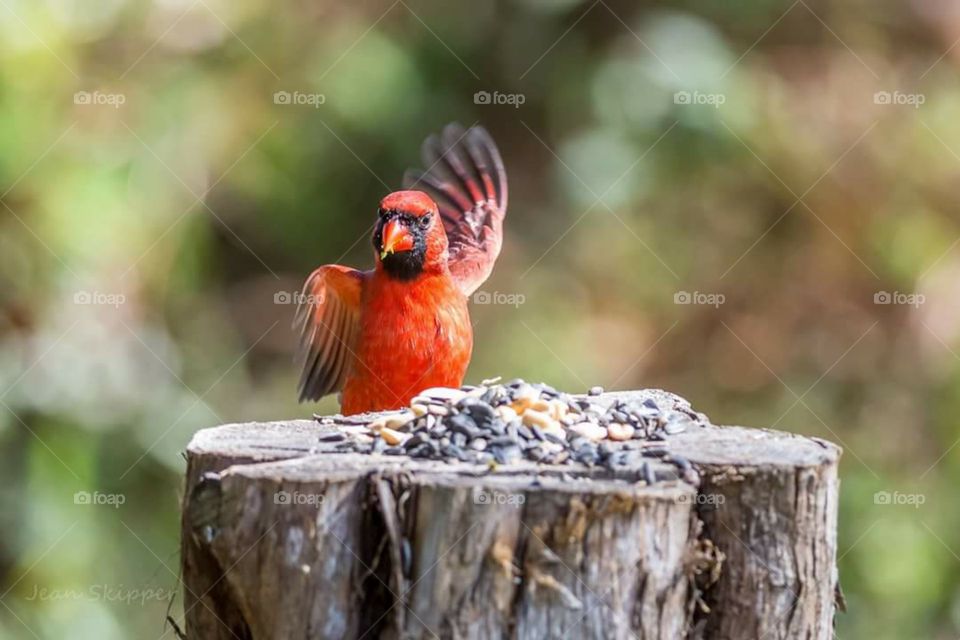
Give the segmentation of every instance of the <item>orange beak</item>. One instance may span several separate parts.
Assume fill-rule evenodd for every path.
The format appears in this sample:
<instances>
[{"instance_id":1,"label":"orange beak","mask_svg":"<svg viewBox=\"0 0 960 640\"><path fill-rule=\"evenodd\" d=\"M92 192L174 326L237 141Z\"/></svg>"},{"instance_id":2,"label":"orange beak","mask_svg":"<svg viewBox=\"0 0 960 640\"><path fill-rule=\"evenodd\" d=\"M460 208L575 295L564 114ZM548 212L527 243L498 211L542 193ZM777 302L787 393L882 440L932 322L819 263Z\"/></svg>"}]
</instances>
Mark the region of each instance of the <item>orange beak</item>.
<instances>
[{"instance_id":1,"label":"orange beak","mask_svg":"<svg viewBox=\"0 0 960 640\"><path fill-rule=\"evenodd\" d=\"M414 246L414 237L404 225L395 219L387 222L383 231L382 250L380 256L381 260L385 258L388 254L412 250Z\"/></svg>"}]
</instances>

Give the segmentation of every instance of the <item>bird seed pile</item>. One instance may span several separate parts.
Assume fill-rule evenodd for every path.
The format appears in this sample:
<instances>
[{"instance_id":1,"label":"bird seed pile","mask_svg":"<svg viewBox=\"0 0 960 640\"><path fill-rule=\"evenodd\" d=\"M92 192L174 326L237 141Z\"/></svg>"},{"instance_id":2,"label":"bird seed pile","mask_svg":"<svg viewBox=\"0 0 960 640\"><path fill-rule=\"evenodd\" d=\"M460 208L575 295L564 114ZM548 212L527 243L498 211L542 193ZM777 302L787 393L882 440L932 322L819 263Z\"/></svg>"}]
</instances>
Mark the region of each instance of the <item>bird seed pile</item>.
<instances>
[{"instance_id":1,"label":"bird seed pile","mask_svg":"<svg viewBox=\"0 0 960 640\"><path fill-rule=\"evenodd\" d=\"M413 458L463 462L493 466L515 463L523 460L552 465L579 463L590 466L601 465L612 470L623 468L639 469L649 483L653 483L652 472L643 458L657 458L676 465L683 477L693 474L689 462L668 452L666 437L701 425L701 418L693 411L661 406L652 398L625 401L618 399L607 405L597 402L603 388L594 387L584 396L573 396L541 383L536 384L517 379L500 385L497 380L487 381L478 386L427 389L412 400L408 409L384 415L369 423L343 425L344 418L316 417L324 424L337 425L339 429L320 436L324 442L336 442L335 450L406 456Z\"/></svg>"}]
</instances>

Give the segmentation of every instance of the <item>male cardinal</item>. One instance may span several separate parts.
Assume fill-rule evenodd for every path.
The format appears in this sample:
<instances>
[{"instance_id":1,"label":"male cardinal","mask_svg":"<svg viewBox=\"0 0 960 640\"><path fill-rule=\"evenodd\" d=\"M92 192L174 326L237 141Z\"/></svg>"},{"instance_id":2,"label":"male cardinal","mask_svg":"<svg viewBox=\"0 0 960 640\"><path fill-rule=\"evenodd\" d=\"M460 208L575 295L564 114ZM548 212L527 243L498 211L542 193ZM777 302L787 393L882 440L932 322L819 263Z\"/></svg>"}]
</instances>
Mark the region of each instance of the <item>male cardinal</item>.
<instances>
[{"instance_id":1,"label":"male cardinal","mask_svg":"<svg viewBox=\"0 0 960 640\"><path fill-rule=\"evenodd\" d=\"M341 390L341 411L345 415L404 407L420 391L434 386L460 387L471 356L473 338L467 299L488 277L500 251L507 198L506 173L498 150L486 129L449 124L440 135L430 135L422 145L421 154L426 171L408 170L402 179L405 190L393 192L381 199L373 237L375 268L364 272L340 265L324 265L306 279L294 327L301 334L297 354L302 371L299 386L299 401L314 400Z\"/></svg>"}]
</instances>

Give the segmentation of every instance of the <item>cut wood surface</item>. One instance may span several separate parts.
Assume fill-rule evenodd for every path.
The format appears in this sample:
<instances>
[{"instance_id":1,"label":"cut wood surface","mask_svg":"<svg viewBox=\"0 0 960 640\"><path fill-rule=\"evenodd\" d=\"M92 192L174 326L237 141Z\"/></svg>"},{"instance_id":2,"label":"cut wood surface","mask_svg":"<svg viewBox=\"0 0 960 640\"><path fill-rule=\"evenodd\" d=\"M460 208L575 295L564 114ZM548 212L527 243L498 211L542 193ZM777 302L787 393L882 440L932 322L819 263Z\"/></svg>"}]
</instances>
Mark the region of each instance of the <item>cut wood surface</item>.
<instances>
[{"instance_id":1,"label":"cut wood surface","mask_svg":"<svg viewBox=\"0 0 960 640\"><path fill-rule=\"evenodd\" d=\"M309 420L224 425L198 432L190 443L182 526L182 559L187 638L192 640L318 638L730 638L831 638L834 609L839 447L827 442L769 430L704 425L667 437L664 445L679 462L648 461L655 483L637 468L612 470L575 464L541 465L526 461L495 467L339 451L322 437L338 428ZM690 411L686 401L666 392L651 390L604 394L598 401L651 398Z\"/></svg>"}]
</instances>

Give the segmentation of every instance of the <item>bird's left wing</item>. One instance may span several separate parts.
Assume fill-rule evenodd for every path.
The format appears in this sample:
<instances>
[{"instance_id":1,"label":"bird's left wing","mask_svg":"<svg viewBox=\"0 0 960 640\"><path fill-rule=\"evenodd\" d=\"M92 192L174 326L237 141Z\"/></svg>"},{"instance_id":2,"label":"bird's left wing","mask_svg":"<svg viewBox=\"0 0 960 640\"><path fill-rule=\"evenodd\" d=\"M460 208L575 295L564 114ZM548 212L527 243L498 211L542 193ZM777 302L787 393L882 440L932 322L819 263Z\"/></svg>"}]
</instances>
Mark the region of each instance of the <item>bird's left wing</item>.
<instances>
[{"instance_id":1,"label":"bird's left wing","mask_svg":"<svg viewBox=\"0 0 960 640\"><path fill-rule=\"evenodd\" d=\"M360 303L365 276L364 272L337 265L326 265L315 270L305 282L294 322L294 330L300 335L296 359L302 373L298 387L299 401L318 400L328 394L341 389L354 357L356 339L359 332L359 319Z\"/></svg>"},{"instance_id":2,"label":"bird's left wing","mask_svg":"<svg viewBox=\"0 0 960 640\"><path fill-rule=\"evenodd\" d=\"M449 268L461 291L469 297L487 278L501 249L503 235L502 226L507 204L507 183L506 172L499 152L489 133L483 127L474 126L466 130L459 124L450 124L445 127L440 135L432 135L423 142L421 154L426 170L408 170L404 176L404 188L425 191L437 203L449 243Z\"/></svg>"}]
</instances>

